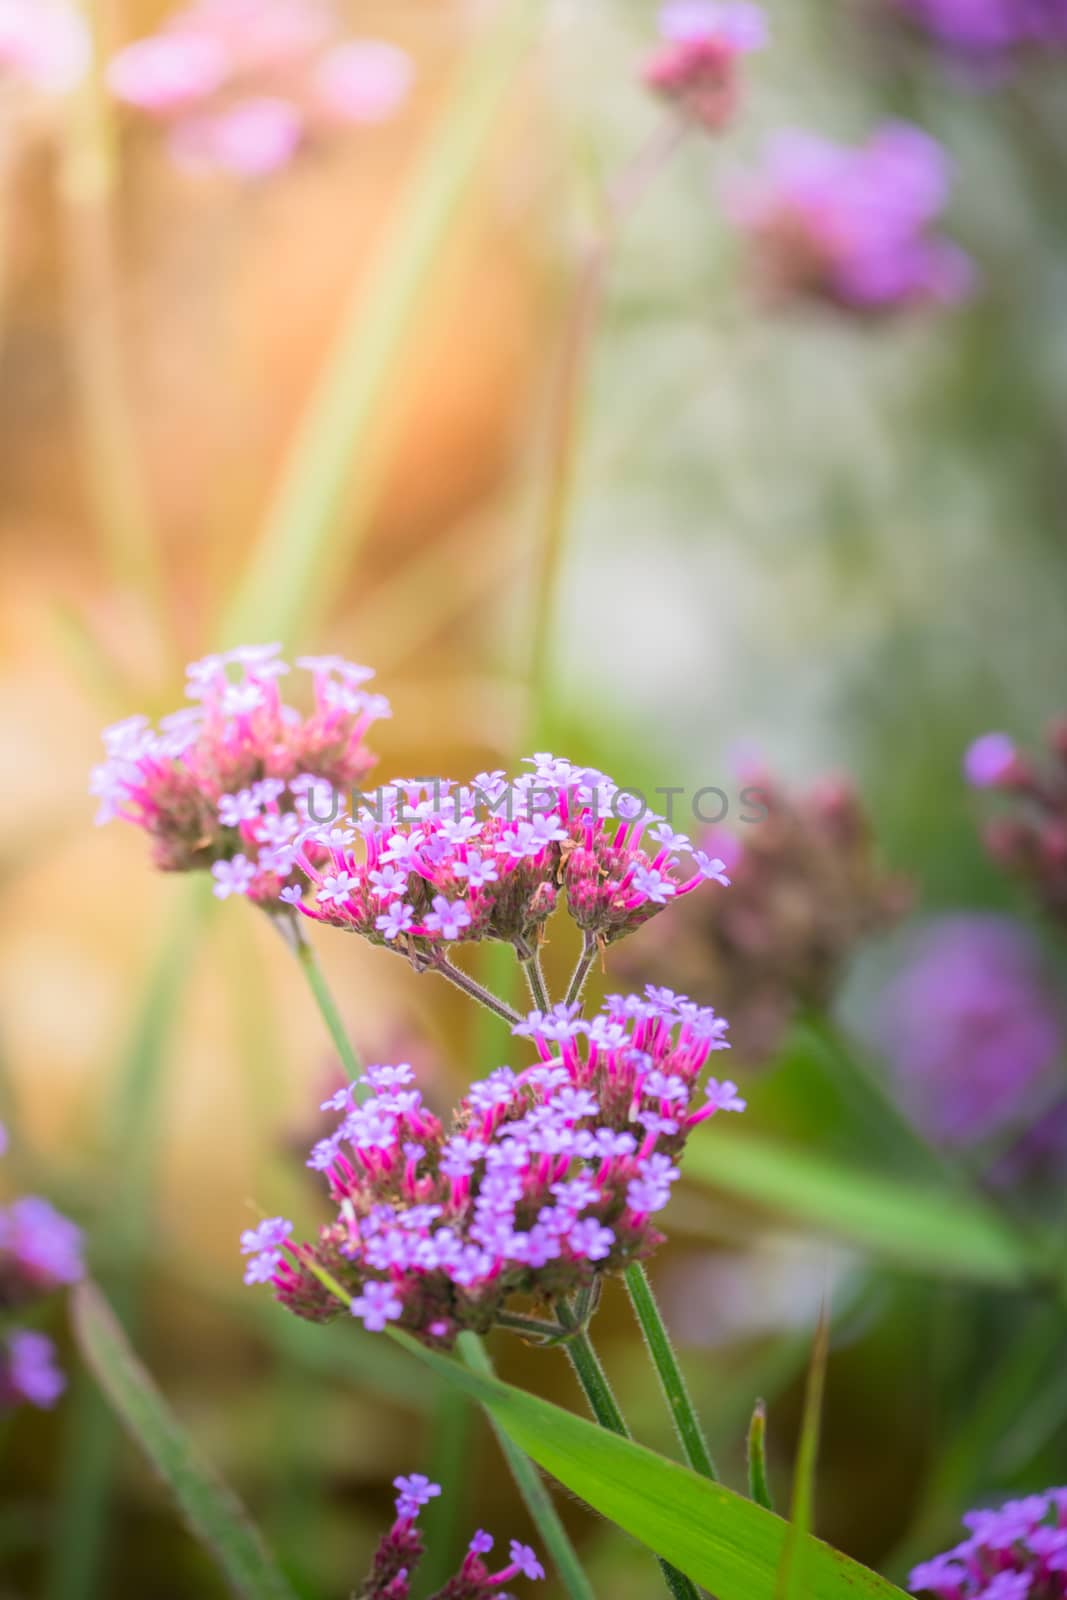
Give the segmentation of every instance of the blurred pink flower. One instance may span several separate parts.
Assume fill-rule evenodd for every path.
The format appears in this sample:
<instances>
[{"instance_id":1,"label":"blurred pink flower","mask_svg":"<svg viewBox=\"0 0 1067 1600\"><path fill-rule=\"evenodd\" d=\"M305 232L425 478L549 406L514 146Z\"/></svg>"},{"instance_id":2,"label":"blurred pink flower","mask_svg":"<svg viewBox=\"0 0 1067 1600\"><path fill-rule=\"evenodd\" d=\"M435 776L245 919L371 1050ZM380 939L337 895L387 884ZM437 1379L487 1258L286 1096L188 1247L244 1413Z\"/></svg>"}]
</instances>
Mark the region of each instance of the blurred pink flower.
<instances>
[{"instance_id":1,"label":"blurred pink flower","mask_svg":"<svg viewBox=\"0 0 1067 1600\"><path fill-rule=\"evenodd\" d=\"M198 0L172 16L159 32L122 49L110 63L106 80L115 97L170 126L169 148L177 164L191 170L215 170L243 178L265 177L288 164L302 146L342 124L378 124L397 112L409 94L415 73L409 57L397 46L376 39L339 40L339 23L331 7L313 0Z\"/></svg>"},{"instance_id":2,"label":"blurred pink flower","mask_svg":"<svg viewBox=\"0 0 1067 1600\"><path fill-rule=\"evenodd\" d=\"M74 9L60 0L0 0L0 91L10 83L47 95L64 93L75 87L87 69L90 53L88 34L83 21Z\"/></svg>"},{"instance_id":3,"label":"blurred pink flower","mask_svg":"<svg viewBox=\"0 0 1067 1600\"><path fill-rule=\"evenodd\" d=\"M768 33L765 15L758 5L744 3L719 3L715 0L674 0L660 10L659 26L662 42L644 63L643 76L646 86L678 107L685 117L710 131L719 131L732 117L737 97L736 57L766 46Z\"/></svg>"}]
</instances>

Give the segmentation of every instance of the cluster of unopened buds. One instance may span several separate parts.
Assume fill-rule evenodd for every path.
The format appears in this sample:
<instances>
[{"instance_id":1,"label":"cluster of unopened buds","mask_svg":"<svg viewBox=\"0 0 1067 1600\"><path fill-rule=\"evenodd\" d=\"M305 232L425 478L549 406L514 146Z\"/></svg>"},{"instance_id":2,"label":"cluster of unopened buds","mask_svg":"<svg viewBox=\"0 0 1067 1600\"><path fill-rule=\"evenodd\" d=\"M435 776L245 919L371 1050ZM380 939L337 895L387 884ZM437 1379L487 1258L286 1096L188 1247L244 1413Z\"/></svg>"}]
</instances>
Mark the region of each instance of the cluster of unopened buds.
<instances>
[{"instance_id":1,"label":"cluster of unopened buds","mask_svg":"<svg viewBox=\"0 0 1067 1600\"><path fill-rule=\"evenodd\" d=\"M44 1199L34 1196L22 1196L0 1210L0 1311L7 1316L34 1306L52 1293L81 1279L84 1271L81 1231ZM56 1363L55 1347L48 1336L34 1329L16 1328L0 1337L0 1408L5 1409L26 1402L42 1408L52 1407L63 1391L66 1382ZM0 1127L0 1150L6 1147L6 1133Z\"/></svg>"},{"instance_id":2,"label":"cluster of unopened buds","mask_svg":"<svg viewBox=\"0 0 1067 1600\"><path fill-rule=\"evenodd\" d=\"M773 1055L797 1012L826 1009L833 1000L851 958L864 939L892 926L911 904L910 886L881 865L864 803L847 777L827 776L805 793L792 790L763 768L749 767L744 774L753 809L734 834L717 825L704 838L706 849L725 861L732 886L728 896L700 896L686 902L669 926L660 924L618 954L614 970L624 981L673 981L703 1000L712 997L730 1017L732 1042L746 1063L755 1064Z\"/></svg>"},{"instance_id":3,"label":"cluster of unopened buds","mask_svg":"<svg viewBox=\"0 0 1067 1600\"><path fill-rule=\"evenodd\" d=\"M126 46L110 62L107 81L114 95L167 127L172 158L185 167L217 169L239 177L261 177L286 165L303 146L340 128L379 123L393 115L408 96L415 73L409 56L395 44L376 38L344 38L330 0L196 0L172 15L157 33Z\"/></svg>"},{"instance_id":4,"label":"cluster of unopened buds","mask_svg":"<svg viewBox=\"0 0 1067 1600\"><path fill-rule=\"evenodd\" d=\"M916 1567L910 1574L909 1587L917 1594L935 1596L939 1600L1063 1600L1067 1595L1067 1489L1057 1488L1008 1502L998 1508L974 1510L962 1518L970 1536L950 1551Z\"/></svg>"},{"instance_id":5,"label":"cluster of unopened buds","mask_svg":"<svg viewBox=\"0 0 1067 1600\"><path fill-rule=\"evenodd\" d=\"M955 304L969 297L975 276L967 254L933 229L947 201L952 169L944 149L923 130L900 122L882 126L864 146L844 147L803 131L780 133L772 143L762 172L734 182L727 198L733 220L749 236L769 294L780 299L819 299L858 313L883 314L918 304Z\"/></svg>"},{"instance_id":6,"label":"cluster of unopened buds","mask_svg":"<svg viewBox=\"0 0 1067 1600\"><path fill-rule=\"evenodd\" d=\"M196 704L165 717L157 730L142 716L131 717L104 732L107 758L92 774L91 790L99 799L98 823L120 818L141 827L152 840L155 865L166 871L210 870L220 899L238 892L263 905L274 905L295 864L295 839L307 821L306 796L317 781L342 790L360 782L374 762L363 740L373 721L391 714L387 700L363 687L373 672L337 657L303 657L296 663L312 676L314 708L305 716L282 700L278 680L290 671L276 646L250 646L204 658L189 667L188 695Z\"/></svg>"},{"instance_id":7,"label":"cluster of unopened buds","mask_svg":"<svg viewBox=\"0 0 1067 1600\"><path fill-rule=\"evenodd\" d=\"M491 939L512 943L526 959L563 892L570 916L591 941L604 946L635 930L669 903L688 894L706 880L727 883L723 861L708 855L600 772L543 754L529 758L533 771L510 781L503 772L481 773L468 785L398 781L364 798L351 816L303 828L296 845L296 864L306 884L286 886L280 898L303 915L404 951L416 965L432 963L435 951L446 944ZM683 879L677 874L683 856L694 869Z\"/></svg>"},{"instance_id":8,"label":"cluster of unopened buds","mask_svg":"<svg viewBox=\"0 0 1067 1600\"><path fill-rule=\"evenodd\" d=\"M986 846L995 861L1028 883L1047 912L1061 924L1067 922L1067 719L1060 719L1049 729L1046 758L1038 761L1019 751L1011 737L999 732L984 734L970 746L964 761L965 774L972 787L997 791L1012 802L1011 813L991 819L984 829Z\"/></svg>"},{"instance_id":9,"label":"cluster of unopened buds","mask_svg":"<svg viewBox=\"0 0 1067 1600\"><path fill-rule=\"evenodd\" d=\"M294 1242L289 1220L272 1218L243 1235L247 1283L269 1282L281 1303L310 1320L326 1320L347 1308L372 1332L394 1323L432 1345L449 1347L461 1331L503 1326L548 1339L562 1337L594 1303L601 1278L647 1256L661 1240L652 1220L668 1203L682 1150L693 1129L719 1111L743 1111L735 1084L710 1079L698 1106L696 1085L711 1053L726 1048L725 1023L713 1012L667 990L649 989L645 996L613 996L598 1015L583 1020L577 1003L533 1012L513 1030L536 1045L538 1061L520 1072L504 1066L468 1089L447 1132L426 1108L408 1065L371 1067L359 1084L371 1098L342 1088L325 1105L342 1116L335 1132L315 1146L308 1164L325 1175L337 1213L314 1244ZM513 1313L519 1299L556 1312L556 1323Z\"/></svg>"},{"instance_id":10,"label":"cluster of unopened buds","mask_svg":"<svg viewBox=\"0 0 1067 1600\"><path fill-rule=\"evenodd\" d=\"M441 1493L441 1487L420 1473L396 1477L396 1520L381 1540L375 1552L367 1578L354 1595L352 1600L409 1600L413 1573L424 1553L424 1544L416 1523L421 1509ZM494 1547L493 1537L479 1529L471 1541L458 1573L443 1588L436 1590L429 1600L511 1600L502 1587L520 1576L536 1581L545 1577L544 1570L533 1549L513 1539L509 1548L509 1559L496 1571L491 1571L486 1559Z\"/></svg>"},{"instance_id":11,"label":"cluster of unopened buds","mask_svg":"<svg viewBox=\"0 0 1067 1600\"><path fill-rule=\"evenodd\" d=\"M674 0L660 9L659 26L661 41L643 65L643 78L647 87L676 107L687 120L711 132L719 132L729 121L735 111L738 91L737 61L741 55L763 48L767 41L767 23L761 7L746 3L719 3L715 0Z\"/></svg>"}]
</instances>

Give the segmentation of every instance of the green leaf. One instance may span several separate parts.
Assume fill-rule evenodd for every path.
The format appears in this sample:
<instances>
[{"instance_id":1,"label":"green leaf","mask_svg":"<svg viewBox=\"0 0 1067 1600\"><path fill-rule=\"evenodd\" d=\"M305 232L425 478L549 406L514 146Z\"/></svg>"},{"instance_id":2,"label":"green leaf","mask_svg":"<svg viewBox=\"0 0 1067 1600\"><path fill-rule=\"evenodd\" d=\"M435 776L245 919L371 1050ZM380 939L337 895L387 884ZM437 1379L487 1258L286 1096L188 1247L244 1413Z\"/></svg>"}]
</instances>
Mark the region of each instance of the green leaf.
<instances>
[{"instance_id":1,"label":"green leaf","mask_svg":"<svg viewBox=\"0 0 1067 1600\"><path fill-rule=\"evenodd\" d=\"M856 1168L818 1151L802 1150L732 1126L709 1128L689 1141L683 1172L731 1196L758 1205L800 1227L825 1234L915 1270L1008 1288L1033 1288L1045 1265L1031 1242L1015 1234L983 1201L946 1186L885 1176Z\"/></svg>"},{"instance_id":2,"label":"green leaf","mask_svg":"<svg viewBox=\"0 0 1067 1600\"><path fill-rule=\"evenodd\" d=\"M683 1466L521 1390L471 1372L442 1356L428 1351L409 1336L394 1332L392 1336L438 1371L481 1401L492 1418L525 1452L585 1502L722 1600L774 1600L776 1574L789 1527L781 1518ZM886 1580L811 1536L800 1536L804 1556L805 1600L905 1600L903 1593Z\"/></svg>"},{"instance_id":3,"label":"green leaf","mask_svg":"<svg viewBox=\"0 0 1067 1600\"><path fill-rule=\"evenodd\" d=\"M76 1287L71 1296L72 1320L77 1341L88 1366L131 1434L135 1437L174 1494L194 1535L210 1550L234 1592L251 1600L296 1600L295 1593L277 1569L261 1537L234 1494L199 1457L151 1379L130 1348L122 1328L100 1291L89 1281Z\"/></svg>"}]
</instances>

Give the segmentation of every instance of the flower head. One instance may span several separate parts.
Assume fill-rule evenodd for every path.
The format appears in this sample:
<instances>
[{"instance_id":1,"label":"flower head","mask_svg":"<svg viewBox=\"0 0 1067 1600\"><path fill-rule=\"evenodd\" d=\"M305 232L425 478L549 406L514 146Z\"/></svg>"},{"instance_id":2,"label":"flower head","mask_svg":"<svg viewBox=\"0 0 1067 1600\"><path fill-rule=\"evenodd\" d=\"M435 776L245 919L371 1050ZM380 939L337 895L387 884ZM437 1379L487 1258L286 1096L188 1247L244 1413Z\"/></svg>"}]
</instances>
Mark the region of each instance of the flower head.
<instances>
[{"instance_id":1,"label":"flower head","mask_svg":"<svg viewBox=\"0 0 1067 1600\"><path fill-rule=\"evenodd\" d=\"M309 895L299 904L308 916L400 950L417 965L431 965L436 951L449 944L494 938L528 951L563 895L570 915L588 935L603 946L629 934L663 909L711 880L726 884L722 861L709 858L678 835L678 843L662 844L658 818L637 798L602 774L544 754L529 759L533 770L509 782L500 774L481 774L466 786L443 780L419 784L398 779L367 795L346 824L350 843L338 842L336 824L304 827L293 848L296 866L307 882ZM692 863L687 876L679 865L684 857ZM340 878L345 887L343 898L334 892Z\"/></svg>"},{"instance_id":2,"label":"flower head","mask_svg":"<svg viewBox=\"0 0 1067 1600\"><path fill-rule=\"evenodd\" d=\"M35 1299L55 1289L78 1281L84 1274L81 1230L58 1212L45 1199L25 1195L0 1212L0 1298L6 1303Z\"/></svg>"},{"instance_id":3,"label":"flower head","mask_svg":"<svg viewBox=\"0 0 1067 1600\"><path fill-rule=\"evenodd\" d=\"M838 146L808 133L790 132L777 136L762 172L734 185L728 199L734 220L750 237L769 289L780 298L820 298L860 314L877 315L920 304L955 304L971 294L974 274L968 258L957 246L934 231L950 186L950 164L941 146L922 130L900 122L881 126L864 146Z\"/></svg>"},{"instance_id":4,"label":"flower head","mask_svg":"<svg viewBox=\"0 0 1067 1600\"><path fill-rule=\"evenodd\" d=\"M338 807L335 796L361 781L374 761L363 740L373 722L389 714L388 702L363 688L369 670L340 660L310 662L314 708L305 716L282 700L278 680L290 671L274 646L251 646L208 657L189 666L188 695L194 704L165 718L157 731L142 717L131 717L105 731L106 760L93 772L91 790L99 799L98 823L120 818L141 827L152 839L155 864L167 871L210 870L218 898L241 894L260 904L276 905L293 870L300 831Z\"/></svg>"},{"instance_id":5,"label":"flower head","mask_svg":"<svg viewBox=\"0 0 1067 1600\"><path fill-rule=\"evenodd\" d=\"M45 1335L31 1330L15 1330L0 1345L0 1405L13 1406L25 1402L47 1410L54 1405L66 1387L66 1380L56 1363L55 1344Z\"/></svg>"},{"instance_id":6,"label":"flower head","mask_svg":"<svg viewBox=\"0 0 1067 1600\"><path fill-rule=\"evenodd\" d=\"M964 5L958 0L892 0L893 4L956 58L977 66L1002 65L1008 57L1021 51L1037 51L1067 47L1067 10L1061 0L970 0Z\"/></svg>"},{"instance_id":7,"label":"flower head","mask_svg":"<svg viewBox=\"0 0 1067 1600\"><path fill-rule=\"evenodd\" d=\"M425 1550L415 1523L422 1508L441 1493L441 1486L417 1473L395 1478L394 1485L397 1489L397 1519L378 1544L369 1573L352 1600L408 1600L413 1573ZM479 1529L471 1540L459 1572L441 1589L435 1591L434 1600L508 1600L501 1587L515 1577L544 1578L544 1571L533 1549L512 1540L510 1564L499 1572L490 1573L483 1559L493 1548L494 1538Z\"/></svg>"},{"instance_id":8,"label":"flower head","mask_svg":"<svg viewBox=\"0 0 1067 1600\"><path fill-rule=\"evenodd\" d=\"M914 1593L942 1600L1061 1600L1067 1593L1067 1489L1051 1489L1046 1492L1007 1502L998 1508L973 1511L962 1517L970 1536L952 1550L917 1565L909 1576L909 1587Z\"/></svg>"},{"instance_id":9,"label":"flower head","mask_svg":"<svg viewBox=\"0 0 1067 1600\"><path fill-rule=\"evenodd\" d=\"M1027 883L1046 912L1062 926L1067 922L1067 719L1058 719L1048 731L1046 755L1032 757L1019 750L1007 734L989 733L972 743L964 758L964 771L972 787L995 791L1005 799L1002 812L990 819L984 831L985 845L995 861Z\"/></svg>"},{"instance_id":10,"label":"flower head","mask_svg":"<svg viewBox=\"0 0 1067 1600\"><path fill-rule=\"evenodd\" d=\"M216 170L241 178L264 177L289 164L299 150L341 127L378 124L393 115L408 97L414 75L411 60L399 47L379 39L342 39L334 9L326 0L191 0L156 33L122 48L109 64L108 82L114 96L168 127L170 152L178 165L196 170Z\"/></svg>"},{"instance_id":11,"label":"flower head","mask_svg":"<svg viewBox=\"0 0 1067 1600\"><path fill-rule=\"evenodd\" d=\"M643 80L652 91L673 103L685 117L710 131L718 131L731 119L737 100L737 57L763 47L767 41L767 23L762 9L755 4L708 0L672 0L660 10L661 42L644 64Z\"/></svg>"},{"instance_id":12,"label":"flower head","mask_svg":"<svg viewBox=\"0 0 1067 1600\"><path fill-rule=\"evenodd\" d=\"M502 1068L468 1090L448 1130L424 1107L419 1092L378 1066L366 1074L374 1096L355 1110L343 1105L336 1133L316 1148L312 1164L324 1174L337 1211L315 1244L296 1244L288 1239L288 1223L270 1222L244 1235L245 1253L267 1252L270 1279L278 1299L302 1315L320 1319L343 1309L322 1287L323 1272L350 1297L350 1310L373 1332L395 1323L433 1345L450 1345L464 1327L485 1332L515 1297L552 1302L650 1253L660 1239L652 1218L667 1205L685 1144L694 1127L718 1112L744 1108L733 1083L712 1083L702 1104L694 1091L711 1054L726 1047L726 1024L711 1011L672 993L668 999L650 994L611 998L600 1015L582 1022L570 1006L532 1015L514 1031L534 1044L537 1060L522 1071Z\"/></svg>"}]
</instances>

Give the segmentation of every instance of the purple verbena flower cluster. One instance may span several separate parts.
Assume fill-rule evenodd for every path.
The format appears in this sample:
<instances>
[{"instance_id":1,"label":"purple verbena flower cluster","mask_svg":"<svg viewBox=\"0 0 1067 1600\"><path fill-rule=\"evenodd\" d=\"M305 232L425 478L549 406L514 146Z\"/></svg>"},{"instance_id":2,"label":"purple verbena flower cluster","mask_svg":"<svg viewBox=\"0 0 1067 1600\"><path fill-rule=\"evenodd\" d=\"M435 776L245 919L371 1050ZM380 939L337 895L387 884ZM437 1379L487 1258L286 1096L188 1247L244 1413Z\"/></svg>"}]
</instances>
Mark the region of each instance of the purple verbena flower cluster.
<instances>
[{"instance_id":1,"label":"purple verbena flower cluster","mask_svg":"<svg viewBox=\"0 0 1067 1600\"><path fill-rule=\"evenodd\" d=\"M687 119L713 133L721 130L731 119L736 108L738 89L737 57L761 48L767 43L767 24L762 8L750 3L720 3L716 0L674 0L661 8L659 26L662 41L645 62L642 77L648 88L677 107Z\"/></svg>"},{"instance_id":2,"label":"purple verbena flower cluster","mask_svg":"<svg viewBox=\"0 0 1067 1600\"><path fill-rule=\"evenodd\" d=\"M105 731L107 758L93 773L91 790L100 800L98 823L120 818L143 828L153 841L155 865L166 871L211 869L217 897L240 893L261 904L274 905L294 866L296 837L307 822L306 796L317 782L342 789L359 783L375 761L363 740L374 720L390 715L388 700L363 688L373 671L335 657L300 657L296 664L311 673L315 706L307 717L282 701L277 680L290 671L275 645L244 647L208 657L189 666L188 696L199 703L165 717L156 731L143 716L132 717Z\"/></svg>"},{"instance_id":3,"label":"purple verbena flower cluster","mask_svg":"<svg viewBox=\"0 0 1067 1600\"><path fill-rule=\"evenodd\" d=\"M999 60L1020 50L1056 48L1067 45L1067 0L893 0L894 4L935 39L958 56L979 61Z\"/></svg>"},{"instance_id":4,"label":"purple verbena flower cluster","mask_svg":"<svg viewBox=\"0 0 1067 1600\"><path fill-rule=\"evenodd\" d=\"M38 1302L52 1292L80 1280L84 1272L81 1231L43 1199L24 1195L0 1210L0 1310L16 1311ZM16 1329L0 1339L0 1408L27 1402L44 1409L54 1405L66 1383L55 1362L55 1348L50 1338L36 1331ZM6 1137L0 1137L0 1152L6 1147Z\"/></svg>"},{"instance_id":5,"label":"purple verbena flower cluster","mask_svg":"<svg viewBox=\"0 0 1067 1600\"><path fill-rule=\"evenodd\" d=\"M733 219L750 237L770 293L783 298L820 298L857 313L880 314L922 303L954 304L968 297L974 274L968 258L954 243L932 231L947 201L951 165L942 147L920 128L893 122L882 127L861 147L841 146L802 131L782 133L772 143L763 171L733 185L727 200Z\"/></svg>"},{"instance_id":6,"label":"purple verbena flower cluster","mask_svg":"<svg viewBox=\"0 0 1067 1600\"><path fill-rule=\"evenodd\" d=\"M364 1077L373 1097L355 1105L351 1090L341 1090L326 1105L343 1113L335 1133L315 1146L309 1164L325 1174L338 1213L314 1245L293 1243L290 1222L273 1218L242 1236L247 1282L271 1282L281 1303L315 1321L337 1315L338 1300L315 1271L327 1275L349 1297L351 1313L375 1332L394 1322L432 1345L449 1346L463 1329L486 1332L517 1296L550 1305L649 1254L662 1239L651 1219L667 1205L681 1152L692 1129L719 1111L744 1110L734 1083L709 1080L702 1105L693 1104L697 1081L711 1053L726 1048L725 1025L713 1012L667 990L649 989L645 996L612 996L599 1014L585 1021L574 1004L532 1013L513 1032L535 1042L539 1061L518 1073L505 1066L468 1088L448 1132L424 1107L409 1066L373 1066Z\"/></svg>"},{"instance_id":7,"label":"purple verbena flower cluster","mask_svg":"<svg viewBox=\"0 0 1067 1600\"><path fill-rule=\"evenodd\" d=\"M1000 1508L975 1510L962 1517L970 1536L950 1551L912 1569L908 1584L915 1593L935 1596L939 1600L1063 1600L1067 1595L1067 1489L1057 1488L1004 1503Z\"/></svg>"},{"instance_id":8,"label":"purple verbena flower cluster","mask_svg":"<svg viewBox=\"0 0 1067 1600\"><path fill-rule=\"evenodd\" d=\"M124 47L110 62L107 81L114 95L168 127L170 155L183 167L222 171L238 177L261 177L286 166L302 146L340 127L373 124L387 120L407 99L415 73L409 56L397 46L377 38L342 38L338 17L328 0L192 0L156 33Z\"/></svg>"},{"instance_id":9,"label":"purple verbena flower cluster","mask_svg":"<svg viewBox=\"0 0 1067 1600\"><path fill-rule=\"evenodd\" d=\"M487 939L510 942L527 955L564 891L570 916L589 937L604 946L624 936L708 879L727 884L723 862L706 854L603 774L545 754L528 758L533 771L511 781L500 771L479 774L470 785L398 781L366 797L353 816L304 828L296 844L296 860L313 893L313 900L295 886L286 888L280 897L305 916L403 951L416 964L428 964L441 945ZM695 870L683 881L676 870L686 856Z\"/></svg>"},{"instance_id":10,"label":"purple verbena flower cluster","mask_svg":"<svg viewBox=\"0 0 1067 1600\"><path fill-rule=\"evenodd\" d=\"M352 1600L409 1600L411 1577L425 1549L415 1523L422 1508L441 1493L441 1487L420 1473L396 1477L396 1520L380 1541L367 1577ZM544 1570L533 1549L515 1540L510 1541L509 1560L497 1572L491 1572L484 1558L492 1551L495 1540L481 1529L473 1536L458 1574L431 1596L429 1600L510 1600L501 1587L521 1576L534 1580L545 1578Z\"/></svg>"},{"instance_id":11,"label":"purple verbena flower cluster","mask_svg":"<svg viewBox=\"0 0 1067 1600\"><path fill-rule=\"evenodd\" d=\"M984 831L986 846L994 860L1029 884L1046 911L1063 926L1067 923L1067 719L1059 719L1049 730L1045 760L1033 759L1020 752L1008 735L996 732L983 735L972 744L964 757L964 772L972 787L997 791L1011 801L1011 811L990 821Z\"/></svg>"}]
</instances>

